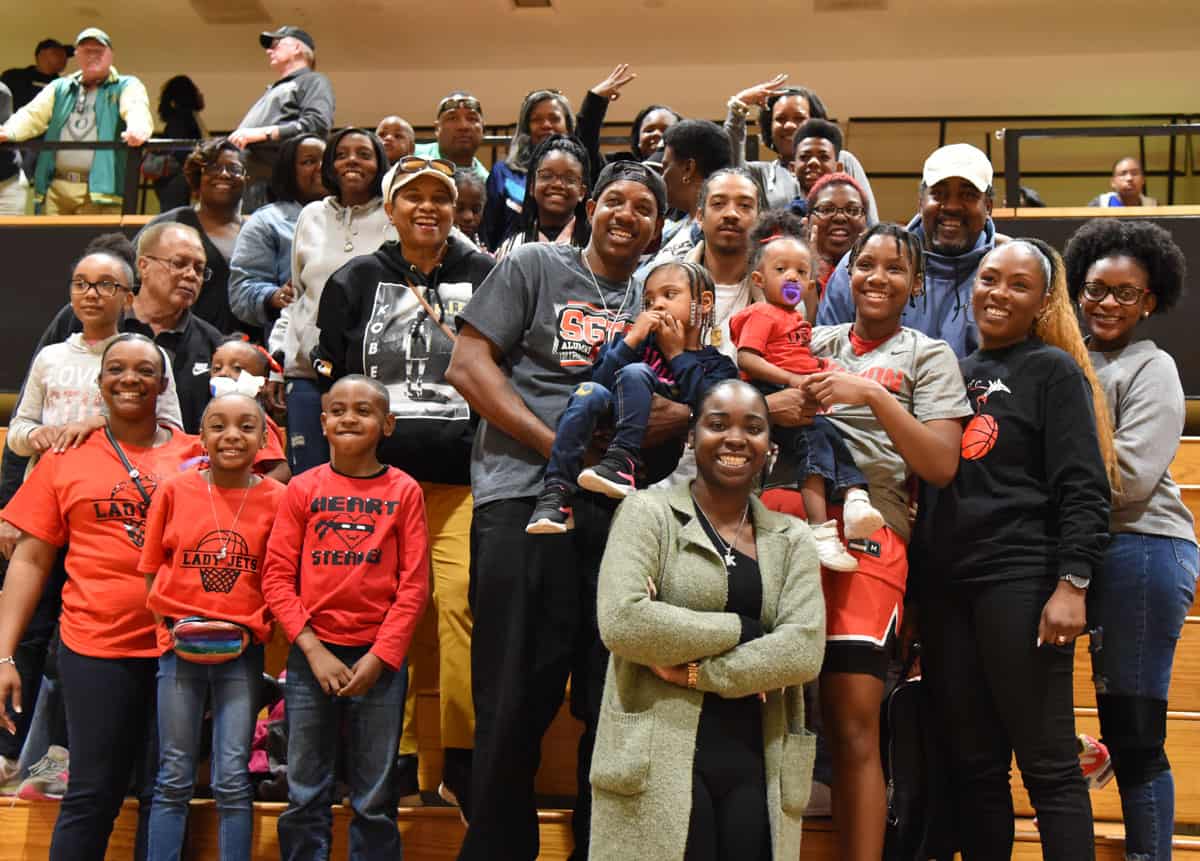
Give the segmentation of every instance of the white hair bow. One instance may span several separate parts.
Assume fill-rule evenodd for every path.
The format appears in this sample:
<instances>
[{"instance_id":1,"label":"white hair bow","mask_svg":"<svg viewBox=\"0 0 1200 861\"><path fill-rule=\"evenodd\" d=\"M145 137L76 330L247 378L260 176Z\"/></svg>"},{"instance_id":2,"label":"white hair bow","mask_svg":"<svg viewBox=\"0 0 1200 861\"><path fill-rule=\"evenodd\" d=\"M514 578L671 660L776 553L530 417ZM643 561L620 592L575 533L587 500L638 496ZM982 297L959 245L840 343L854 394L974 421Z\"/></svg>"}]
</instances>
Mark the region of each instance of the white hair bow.
<instances>
[{"instance_id":1,"label":"white hair bow","mask_svg":"<svg viewBox=\"0 0 1200 861\"><path fill-rule=\"evenodd\" d=\"M233 394L241 394L255 399L267 381L265 377L258 376L242 370L236 380L228 377L215 377L210 380L210 387L213 397L220 397Z\"/></svg>"}]
</instances>

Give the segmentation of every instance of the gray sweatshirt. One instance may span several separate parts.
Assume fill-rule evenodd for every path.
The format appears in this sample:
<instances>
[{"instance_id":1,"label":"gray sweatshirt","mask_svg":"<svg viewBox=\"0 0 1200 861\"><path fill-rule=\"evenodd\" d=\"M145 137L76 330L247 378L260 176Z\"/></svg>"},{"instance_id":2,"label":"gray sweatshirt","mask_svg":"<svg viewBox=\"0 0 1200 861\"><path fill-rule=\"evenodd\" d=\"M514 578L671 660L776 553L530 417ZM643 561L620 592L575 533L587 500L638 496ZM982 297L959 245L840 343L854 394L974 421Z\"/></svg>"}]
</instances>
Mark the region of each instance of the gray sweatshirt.
<instances>
[{"instance_id":1,"label":"gray sweatshirt","mask_svg":"<svg viewBox=\"0 0 1200 861\"><path fill-rule=\"evenodd\" d=\"M1123 349L1107 353L1091 352L1090 356L1107 397L1115 428L1115 439L1122 489L1114 494L1111 516L1111 532L1116 533L1135 533L1175 538L1195 542L1193 518L1169 472L1169 467L1178 449L1185 418L1185 400L1176 365L1171 356L1148 340L1134 343Z\"/></svg>"}]
</instances>

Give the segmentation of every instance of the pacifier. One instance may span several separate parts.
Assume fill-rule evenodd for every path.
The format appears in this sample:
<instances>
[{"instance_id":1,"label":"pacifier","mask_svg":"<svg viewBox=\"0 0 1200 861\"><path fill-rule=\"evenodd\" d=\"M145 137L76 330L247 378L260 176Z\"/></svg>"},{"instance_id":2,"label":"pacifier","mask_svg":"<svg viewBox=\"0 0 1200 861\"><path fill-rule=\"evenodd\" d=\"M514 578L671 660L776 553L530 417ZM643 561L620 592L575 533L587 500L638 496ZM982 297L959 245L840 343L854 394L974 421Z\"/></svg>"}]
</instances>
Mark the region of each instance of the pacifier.
<instances>
[{"instance_id":1,"label":"pacifier","mask_svg":"<svg viewBox=\"0 0 1200 861\"><path fill-rule=\"evenodd\" d=\"M781 296L785 303L793 306L797 304L801 301L803 294L803 285L798 282L792 281L785 281L781 290Z\"/></svg>"}]
</instances>

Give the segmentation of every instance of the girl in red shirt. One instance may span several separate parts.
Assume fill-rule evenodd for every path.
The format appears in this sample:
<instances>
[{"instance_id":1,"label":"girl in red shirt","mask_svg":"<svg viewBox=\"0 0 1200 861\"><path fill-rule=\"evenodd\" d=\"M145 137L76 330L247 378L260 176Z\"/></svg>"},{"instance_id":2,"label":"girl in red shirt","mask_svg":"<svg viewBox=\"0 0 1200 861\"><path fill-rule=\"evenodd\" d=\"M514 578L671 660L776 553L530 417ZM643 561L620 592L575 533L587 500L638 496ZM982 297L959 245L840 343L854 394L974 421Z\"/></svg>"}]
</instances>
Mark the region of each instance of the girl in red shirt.
<instances>
[{"instance_id":1,"label":"girl in red shirt","mask_svg":"<svg viewBox=\"0 0 1200 861\"><path fill-rule=\"evenodd\" d=\"M265 414L252 396L233 394L212 399L201 418L200 442L209 458L208 470L190 470L169 480L157 495L147 517L145 544L138 567L150 588L147 604L158 622L158 723L160 755L149 829L150 860L178 858L182 847L206 703L211 700L213 716L212 788L220 820L219 834L221 858L247 858L251 855L253 789L247 768L257 711L256 695L263 669L263 646L270 636L269 613L260 586L267 541L284 489L276 480L254 474L255 459L266 442ZM205 641L200 655L172 633L173 625L195 616L239 625L248 641L240 654L210 664L213 642Z\"/></svg>"},{"instance_id":2,"label":"girl in red shirt","mask_svg":"<svg viewBox=\"0 0 1200 861\"><path fill-rule=\"evenodd\" d=\"M95 432L80 447L45 454L5 510L4 518L24 533L9 565L0 611L0 728L13 731L5 707L21 708L21 681L10 659L32 614L59 547L68 544L58 664L64 695L72 755L70 781L58 814L49 854L52 861L101 861L137 761L153 756L156 649L153 617L145 605L145 585L136 568L144 541L146 511L159 486L177 473L195 446L195 438L157 423L155 408L166 383L166 360L162 351L143 335L126 333L113 340L102 355L99 385L109 418L107 433ZM150 806L149 775L137 774L139 801L138 857L142 857Z\"/></svg>"}]
</instances>

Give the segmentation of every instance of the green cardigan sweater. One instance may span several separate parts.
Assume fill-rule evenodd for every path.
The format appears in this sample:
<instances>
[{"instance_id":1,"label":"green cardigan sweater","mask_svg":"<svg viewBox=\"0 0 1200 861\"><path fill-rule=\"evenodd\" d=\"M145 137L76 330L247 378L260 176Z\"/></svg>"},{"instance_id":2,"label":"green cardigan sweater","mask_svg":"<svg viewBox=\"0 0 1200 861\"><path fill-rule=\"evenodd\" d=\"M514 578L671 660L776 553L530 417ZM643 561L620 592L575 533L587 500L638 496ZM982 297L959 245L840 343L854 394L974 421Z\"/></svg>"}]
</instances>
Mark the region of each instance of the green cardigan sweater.
<instances>
[{"instance_id":1,"label":"green cardigan sweater","mask_svg":"<svg viewBox=\"0 0 1200 861\"><path fill-rule=\"evenodd\" d=\"M762 616L764 636L741 645L739 616L725 611L728 572L696 517L688 483L665 490L642 491L625 499L615 516L599 575L597 618L601 637L611 652L590 775L593 792L590 859L628 859L631 855L663 861L683 858L688 830L696 738L705 691L732 698L768 691L763 710L764 754L774 859L799 858L802 816L810 790L816 737L805 730L801 685L817 676L824 656L825 612L816 547L807 523L766 509L756 497L750 502L763 589ZM677 665L698 660L700 667L697 689L689 690L658 679L648 667ZM655 580L657 599L648 597L647 578Z\"/></svg>"}]
</instances>

